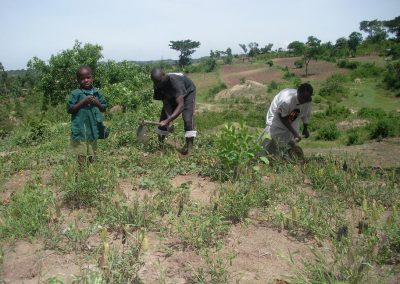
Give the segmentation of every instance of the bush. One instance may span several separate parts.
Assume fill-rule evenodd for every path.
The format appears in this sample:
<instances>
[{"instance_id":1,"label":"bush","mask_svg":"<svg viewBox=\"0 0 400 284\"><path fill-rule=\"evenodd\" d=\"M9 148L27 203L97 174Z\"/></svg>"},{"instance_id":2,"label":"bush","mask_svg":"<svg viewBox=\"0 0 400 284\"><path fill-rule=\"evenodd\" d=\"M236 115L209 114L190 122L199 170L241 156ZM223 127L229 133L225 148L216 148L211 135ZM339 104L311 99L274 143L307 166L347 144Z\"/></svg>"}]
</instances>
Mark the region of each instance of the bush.
<instances>
[{"instance_id":1,"label":"bush","mask_svg":"<svg viewBox=\"0 0 400 284\"><path fill-rule=\"evenodd\" d=\"M364 139L362 136L362 135L358 129L349 129L347 133L347 140L346 144L347 146L354 145L360 145L364 143Z\"/></svg>"},{"instance_id":2,"label":"bush","mask_svg":"<svg viewBox=\"0 0 400 284\"><path fill-rule=\"evenodd\" d=\"M372 127L370 133L370 138L373 139L380 139L385 138L390 136L394 136L394 131L392 123L389 119L379 119Z\"/></svg>"},{"instance_id":3,"label":"bush","mask_svg":"<svg viewBox=\"0 0 400 284\"><path fill-rule=\"evenodd\" d=\"M317 95L315 95L313 99L313 102L317 104L321 103L322 100L321 96Z\"/></svg>"},{"instance_id":4,"label":"bush","mask_svg":"<svg viewBox=\"0 0 400 284\"><path fill-rule=\"evenodd\" d=\"M350 61L346 59L344 59L339 61L338 60L337 65L338 67L343 68L351 69L351 70L355 69L359 66L359 62L354 61Z\"/></svg>"},{"instance_id":5,"label":"bush","mask_svg":"<svg viewBox=\"0 0 400 284\"><path fill-rule=\"evenodd\" d=\"M375 119L384 118L386 115L385 111L381 109L377 108L369 108L363 107L365 108L361 108L357 113L357 116L361 118L368 119Z\"/></svg>"},{"instance_id":6,"label":"bush","mask_svg":"<svg viewBox=\"0 0 400 284\"><path fill-rule=\"evenodd\" d=\"M294 66L299 69L303 68L304 64L303 60L297 60L294 62Z\"/></svg>"},{"instance_id":7,"label":"bush","mask_svg":"<svg viewBox=\"0 0 400 284\"><path fill-rule=\"evenodd\" d=\"M260 151L260 146L255 135L250 134L249 130L244 124L239 127L236 127L232 125L225 125L223 129L220 132L216 140L217 150L217 155L221 165L223 173L229 176L236 177L240 170L246 167L253 158L255 157L256 153Z\"/></svg>"},{"instance_id":8,"label":"bush","mask_svg":"<svg viewBox=\"0 0 400 284\"><path fill-rule=\"evenodd\" d=\"M387 89L394 90L400 90L400 79L399 81L400 75L400 62L394 62L396 63L392 63L388 64L384 77L384 82ZM400 93L398 93L397 95L398 97Z\"/></svg>"},{"instance_id":9,"label":"bush","mask_svg":"<svg viewBox=\"0 0 400 284\"><path fill-rule=\"evenodd\" d=\"M227 89L227 87L225 83L221 82L217 83L219 84L213 86L208 89L206 96L206 98L211 99L213 99L215 95L222 91L223 90Z\"/></svg>"},{"instance_id":10,"label":"bush","mask_svg":"<svg viewBox=\"0 0 400 284\"><path fill-rule=\"evenodd\" d=\"M364 64L359 64L357 68L351 71L350 76L353 81L356 78L360 78L379 77L384 71L384 69L375 65L374 63L362 63Z\"/></svg>"},{"instance_id":11,"label":"bush","mask_svg":"<svg viewBox=\"0 0 400 284\"><path fill-rule=\"evenodd\" d=\"M274 63L273 62L272 60L269 60L265 63L268 65L271 67L272 67Z\"/></svg>"},{"instance_id":12,"label":"bush","mask_svg":"<svg viewBox=\"0 0 400 284\"><path fill-rule=\"evenodd\" d=\"M272 80L268 86L268 90L266 90L270 93L278 88L278 85L276 81Z\"/></svg>"},{"instance_id":13,"label":"bush","mask_svg":"<svg viewBox=\"0 0 400 284\"><path fill-rule=\"evenodd\" d=\"M319 130L317 135L316 138L318 140L332 141L337 139L340 135L340 133L338 129L337 128L335 123L328 123Z\"/></svg>"},{"instance_id":14,"label":"bush","mask_svg":"<svg viewBox=\"0 0 400 284\"><path fill-rule=\"evenodd\" d=\"M214 71L217 67L217 61L213 58L208 58L204 60L201 60L198 64L194 64L186 66L184 70L187 73L208 73Z\"/></svg>"},{"instance_id":15,"label":"bush","mask_svg":"<svg viewBox=\"0 0 400 284\"><path fill-rule=\"evenodd\" d=\"M330 77L323 83L321 88L320 90L320 94L322 97L333 96L339 97L345 94L346 92L346 87L345 89L344 84L347 80L347 79L344 75L340 74L335 74Z\"/></svg>"},{"instance_id":16,"label":"bush","mask_svg":"<svg viewBox=\"0 0 400 284\"><path fill-rule=\"evenodd\" d=\"M246 80L246 78L245 77L241 77L239 80L239 84L241 84L241 85L245 84Z\"/></svg>"}]
</instances>

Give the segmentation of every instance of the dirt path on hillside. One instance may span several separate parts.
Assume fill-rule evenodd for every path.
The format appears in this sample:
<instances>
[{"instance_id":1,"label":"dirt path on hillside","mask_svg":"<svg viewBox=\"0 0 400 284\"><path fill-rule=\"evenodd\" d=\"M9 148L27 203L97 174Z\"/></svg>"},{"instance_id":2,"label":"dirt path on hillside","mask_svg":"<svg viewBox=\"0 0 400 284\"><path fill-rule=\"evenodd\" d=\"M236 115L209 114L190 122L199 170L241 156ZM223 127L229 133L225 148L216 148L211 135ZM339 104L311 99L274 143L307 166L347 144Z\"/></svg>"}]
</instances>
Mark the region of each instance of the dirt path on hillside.
<instances>
[{"instance_id":1,"label":"dirt path on hillside","mask_svg":"<svg viewBox=\"0 0 400 284\"><path fill-rule=\"evenodd\" d=\"M363 160L366 165L368 166L386 168L396 168L400 167L400 136L395 138L388 138L383 140L379 142L375 141L366 143L361 145L344 146L329 148L304 148L304 151L307 156L318 154L330 154L341 157L345 156L352 157L356 156Z\"/></svg>"}]
</instances>

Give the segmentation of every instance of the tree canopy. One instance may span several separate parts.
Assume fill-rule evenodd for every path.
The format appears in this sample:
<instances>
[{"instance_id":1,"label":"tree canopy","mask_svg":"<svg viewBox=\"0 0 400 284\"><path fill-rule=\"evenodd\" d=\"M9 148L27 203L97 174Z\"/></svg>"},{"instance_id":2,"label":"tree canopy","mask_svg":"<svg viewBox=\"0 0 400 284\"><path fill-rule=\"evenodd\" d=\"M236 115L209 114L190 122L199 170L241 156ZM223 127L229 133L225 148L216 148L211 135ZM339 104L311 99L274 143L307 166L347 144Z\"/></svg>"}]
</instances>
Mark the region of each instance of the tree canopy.
<instances>
[{"instance_id":1,"label":"tree canopy","mask_svg":"<svg viewBox=\"0 0 400 284\"><path fill-rule=\"evenodd\" d=\"M169 45L171 49L175 50L180 52L179 57L179 66L182 68L190 64L191 64L191 56L200 45L200 41L193 41L189 39L185 39L187 40L172 41L171 40Z\"/></svg>"}]
</instances>

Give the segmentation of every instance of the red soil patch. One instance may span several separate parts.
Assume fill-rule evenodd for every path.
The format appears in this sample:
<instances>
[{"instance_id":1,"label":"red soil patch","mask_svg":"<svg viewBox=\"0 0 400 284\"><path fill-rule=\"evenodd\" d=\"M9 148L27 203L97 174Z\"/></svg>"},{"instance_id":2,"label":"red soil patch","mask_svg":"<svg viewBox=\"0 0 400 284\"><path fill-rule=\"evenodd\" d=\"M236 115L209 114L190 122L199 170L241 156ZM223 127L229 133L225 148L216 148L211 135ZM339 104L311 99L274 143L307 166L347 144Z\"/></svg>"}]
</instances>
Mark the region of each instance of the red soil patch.
<instances>
[{"instance_id":1,"label":"red soil patch","mask_svg":"<svg viewBox=\"0 0 400 284\"><path fill-rule=\"evenodd\" d=\"M290 262L291 256L297 267L305 257L312 257L309 247L314 244L311 242L302 242L289 238L283 234L271 228L253 224L247 227L239 225L232 226L228 239L228 243L227 247L231 246L236 253L236 257L233 261L233 265L229 269L231 272L236 274L241 283L270 283L277 279L281 279L286 275L290 275L292 271L292 266Z\"/></svg>"},{"instance_id":2,"label":"red soil patch","mask_svg":"<svg viewBox=\"0 0 400 284\"><path fill-rule=\"evenodd\" d=\"M4 259L2 272L1 276L4 283L45 283L48 278L57 276L65 281L65 283L71 283L73 280L73 274L77 275L80 271L79 266L77 263L77 257L73 254L58 254L57 252L49 250L44 250L43 245L36 243L31 243L24 241L17 241L17 243L11 247L4 248Z\"/></svg>"},{"instance_id":3,"label":"red soil patch","mask_svg":"<svg viewBox=\"0 0 400 284\"><path fill-rule=\"evenodd\" d=\"M190 183L190 199L193 201L205 204L210 203L211 199L214 194L215 190L218 188L218 184L214 182L207 178L199 176L195 174L191 174L187 175L180 175L176 176L171 180L171 184L175 187L179 187L183 183Z\"/></svg>"},{"instance_id":4,"label":"red soil patch","mask_svg":"<svg viewBox=\"0 0 400 284\"><path fill-rule=\"evenodd\" d=\"M308 77L305 77L305 67L301 68L295 68L294 63L297 60L301 57L291 57L289 58L277 58L273 60L274 64L279 65L284 67L288 67L289 71L293 73L297 76L311 80L324 80L332 75L337 73L344 74L349 70L337 67L335 63L320 61L311 60L308 66L308 73L309 73Z\"/></svg>"},{"instance_id":5,"label":"red soil patch","mask_svg":"<svg viewBox=\"0 0 400 284\"><path fill-rule=\"evenodd\" d=\"M282 72L279 70L265 66L260 65L244 64L237 64L235 65L222 65L220 71L221 77L224 82L229 88L234 86L240 83L240 79L245 78L246 80L250 80L258 82L264 84L266 84L273 80L278 81L282 81Z\"/></svg>"}]
</instances>

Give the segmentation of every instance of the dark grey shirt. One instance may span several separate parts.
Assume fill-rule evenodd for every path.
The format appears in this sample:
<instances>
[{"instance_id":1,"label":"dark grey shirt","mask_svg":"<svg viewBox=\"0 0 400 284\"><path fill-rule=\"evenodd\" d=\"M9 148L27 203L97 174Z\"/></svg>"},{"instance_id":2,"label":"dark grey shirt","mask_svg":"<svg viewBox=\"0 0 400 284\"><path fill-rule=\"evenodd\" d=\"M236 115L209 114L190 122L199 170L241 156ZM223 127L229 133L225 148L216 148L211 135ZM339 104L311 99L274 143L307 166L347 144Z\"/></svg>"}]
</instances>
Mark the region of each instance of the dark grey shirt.
<instances>
[{"instance_id":1,"label":"dark grey shirt","mask_svg":"<svg viewBox=\"0 0 400 284\"><path fill-rule=\"evenodd\" d=\"M181 73L167 73L168 80L163 86L159 87L154 86L154 94L153 98L156 100L164 100L162 99L170 100L174 100L181 95L185 97L196 90L196 88L194 84L188 77Z\"/></svg>"}]
</instances>

